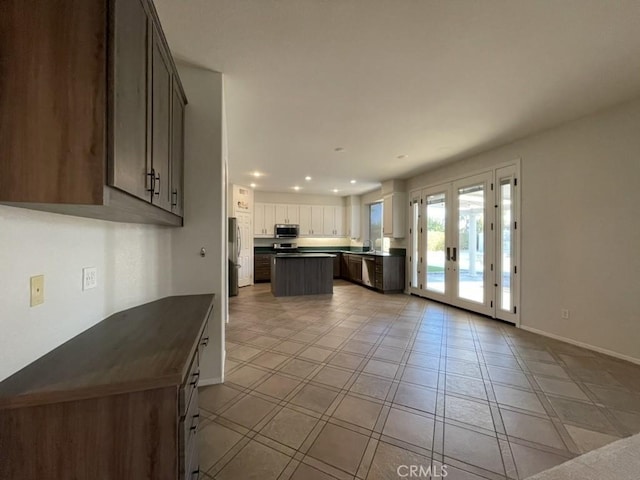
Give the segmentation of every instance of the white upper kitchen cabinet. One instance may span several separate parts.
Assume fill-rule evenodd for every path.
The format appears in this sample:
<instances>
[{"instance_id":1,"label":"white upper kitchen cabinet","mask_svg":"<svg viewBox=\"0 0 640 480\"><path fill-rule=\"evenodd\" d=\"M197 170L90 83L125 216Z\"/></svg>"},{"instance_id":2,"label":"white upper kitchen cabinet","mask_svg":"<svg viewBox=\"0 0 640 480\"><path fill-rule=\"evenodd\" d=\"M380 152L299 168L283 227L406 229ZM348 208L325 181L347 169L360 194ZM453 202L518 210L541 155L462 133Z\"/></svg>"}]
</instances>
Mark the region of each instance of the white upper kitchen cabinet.
<instances>
[{"instance_id":1,"label":"white upper kitchen cabinet","mask_svg":"<svg viewBox=\"0 0 640 480\"><path fill-rule=\"evenodd\" d=\"M275 207L275 224L299 224L299 205L277 204Z\"/></svg>"},{"instance_id":2,"label":"white upper kitchen cabinet","mask_svg":"<svg viewBox=\"0 0 640 480\"><path fill-rule=\"evenodd\" d=\"M300 237L324 236L324 232L323 228L324 222L324 211L322 206L314 205L299 205L299 213Z\"/></svg>"},{"instance_id":3,"label":"white upper kitchen cabinet","mask_svg":"<svg viewBox=\"0 0 640 480\"><path fill-rule=\"evenodd\" d=\"M340 206L323 206L323 234L326 236L337 236L341 237L344 236L344 207Z\"/></svg>"},{"instance_id":4,"label":"white upper kitchen cabinet","mask_svg":"<svg viewBox=\"0 0 640 480\"><path fill-rule=\"evenodd\" d=\"M390 194L385 195L383 201L383 234L385 237L400 238L404 238L405 234L405 224L406 202L406 193L399 192L395 192Z\"/></svg>"},{"instance_id":5,"label":"white upper kitchen cabinet","mask_svg":"<svg viewBox=\"0 0 640 480\"><path fill-rule=\"evenodd\" d=\"M274 236L274 227L276 223L276 204L254 203L254 237L265 237L270 238Z\"/></svg>"},{"instance_id":6,"label":"white upper kitchen cabinet","mask_svg":"<svg viewBox=\"0 0 640 480\"><path fill-rule=\"evenodd\" d=\"M360 233L361 227L360 228L361 218L361 207L359 199L352 198L350 204L346 208L346 220L345 225L346 229L345 232L346 236L352 239L356 239L360 237Z\"/></svg>"}]
</instances>

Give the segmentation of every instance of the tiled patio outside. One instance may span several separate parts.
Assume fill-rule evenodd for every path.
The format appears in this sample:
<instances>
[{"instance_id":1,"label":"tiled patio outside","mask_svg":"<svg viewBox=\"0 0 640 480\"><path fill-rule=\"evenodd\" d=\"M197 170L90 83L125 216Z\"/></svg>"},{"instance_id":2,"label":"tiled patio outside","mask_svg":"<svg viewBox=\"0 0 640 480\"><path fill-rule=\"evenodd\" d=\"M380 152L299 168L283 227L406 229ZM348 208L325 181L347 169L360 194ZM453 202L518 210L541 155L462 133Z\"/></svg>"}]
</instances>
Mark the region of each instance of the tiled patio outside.
<instances>
[{"instance_id":1,"label":"tiled patio outside","mask_svg":"<svg viewBox=\"0 0 640 480\"><path fill-rule=\"evenodd\" d=\"M200 465L205 479L313 480L318 479L397 479L399 466L417 465L441 474L442 464L447 466L447 479L522 479L624 436L640 432L640 367L571 345L526 332L500 322L419 298L403 295L384 295L338 280L333 296L274 298L265 284L240 289L240 296L230 299L230 322L227 329L226 383L201 389Z\"/></svg>"}]
</instances>

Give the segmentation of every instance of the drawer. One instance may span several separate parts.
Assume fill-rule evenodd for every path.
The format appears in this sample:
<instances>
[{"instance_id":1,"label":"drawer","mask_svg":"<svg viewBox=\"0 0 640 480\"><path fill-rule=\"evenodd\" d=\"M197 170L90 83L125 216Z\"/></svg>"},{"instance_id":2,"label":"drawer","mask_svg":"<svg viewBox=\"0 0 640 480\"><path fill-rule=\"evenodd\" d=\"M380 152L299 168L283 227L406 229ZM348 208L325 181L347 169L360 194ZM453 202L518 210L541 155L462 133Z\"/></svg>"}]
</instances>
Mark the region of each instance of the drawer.
<instances>
[{"instance_id":1,"label":"drawer","mask_svg":"<svg viewBox=\"0 0 640 480\"><path fill-rule=\"evenodd\" d=\"M179 394L179 412L181 416L184 415L193 393L197 389L199 378L199 349L194 356L193 360L184 384L181 386Z\"/></svg>"},{"instance_id":2,"label":"drawer","mask_svg":"<svg viewBox=\"0 0 640 480\"><path fill-rule=\"evenodd\" d=\"M180 456L181 472L184 479L191 479L190 475L193 471L198 469L198 450L197 433L200 419L198 401L198 394L196 389L193 394L186 414L181 420L179 426L179 434Z\"/></svg>"}]
</instances>

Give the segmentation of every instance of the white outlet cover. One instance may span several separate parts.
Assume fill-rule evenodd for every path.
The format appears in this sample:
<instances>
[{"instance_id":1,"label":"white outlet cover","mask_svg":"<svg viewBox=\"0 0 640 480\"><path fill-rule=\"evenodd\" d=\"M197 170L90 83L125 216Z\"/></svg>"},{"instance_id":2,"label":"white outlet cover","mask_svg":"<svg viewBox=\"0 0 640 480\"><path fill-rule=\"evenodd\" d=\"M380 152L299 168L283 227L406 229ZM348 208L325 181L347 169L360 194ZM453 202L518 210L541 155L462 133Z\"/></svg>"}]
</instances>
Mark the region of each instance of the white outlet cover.
<instances>
[{"instance_id":1,"label":"white outlet cover","mask_svg":"<svg viewBox=\"0 0 640 480\"><path fill-rule=\"evenodd\" d=\"M97 287L97 267L88 267L83 269L83 291L95 288Z\"/></svg>"}]
</instances>

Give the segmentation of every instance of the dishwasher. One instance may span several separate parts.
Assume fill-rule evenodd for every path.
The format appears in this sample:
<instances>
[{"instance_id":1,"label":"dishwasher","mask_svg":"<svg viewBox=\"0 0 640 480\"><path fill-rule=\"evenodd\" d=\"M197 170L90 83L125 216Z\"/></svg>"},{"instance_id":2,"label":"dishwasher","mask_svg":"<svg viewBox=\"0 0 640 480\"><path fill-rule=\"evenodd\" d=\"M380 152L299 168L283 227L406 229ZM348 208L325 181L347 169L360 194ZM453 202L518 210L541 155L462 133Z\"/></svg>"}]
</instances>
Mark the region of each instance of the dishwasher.
<instances>
[{"instance_id":1,"label":"dishwasher","mask_svg":"<svg viewBox=\"0 0 640 480\"><path fill-rule=\"evenodd\" d=\"M368 286L373 287L375 282L375 257L365 256L364 255L362 263L362 281L364 285Z\"/></svg>"}]
</instances>

